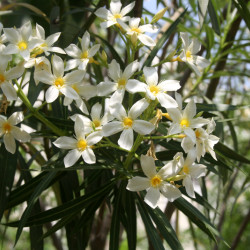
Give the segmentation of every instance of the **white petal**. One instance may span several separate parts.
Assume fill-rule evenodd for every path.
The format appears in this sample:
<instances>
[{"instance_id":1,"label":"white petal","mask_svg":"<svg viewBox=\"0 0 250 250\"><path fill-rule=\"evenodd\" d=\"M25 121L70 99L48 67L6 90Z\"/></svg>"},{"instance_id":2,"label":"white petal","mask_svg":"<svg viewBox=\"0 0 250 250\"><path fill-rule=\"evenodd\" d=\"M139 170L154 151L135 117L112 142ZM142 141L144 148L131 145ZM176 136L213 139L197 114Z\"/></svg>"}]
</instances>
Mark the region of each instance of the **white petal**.
<instances>
[{"instance_id":1,"label":"white petal","mask_svg":"<svg viewBox=\"0 0 250 250\"><path fill-rule=\"evenodd\" d=\"M81 54L81 50L74 44L70 44L65 50L66 53L71 57L76 58L80 58Z\"/></svg>"},{"instance_id":2,"label":"white petal","mask_svg":"<svg viewBox=\"0 0 250 250\"><path fill-rule=\"evenodd\" d=\"M79 83L83 78L85 74L85 72L81 70L76 70L74 71L69 73L65 75L64 80L65 80L65 84L72 84Z\"/></svg>"},{"instance_id":3,"label":"white petal","mask_svg":"<svg viewBox=\"0 0 250 250\"><path fill-rule=\"evenodd\" d=\"M99 96L106 96L111 93L115 91L117 88L117 84L113 82L109 81L104 81L106 82L102 82L97 85L97 91Z\"/></svg>"},{"instance_id":4,"label":"white petal","mask_svg":"<svg viewBox=\"0 0 250 250\"><path fill-rule=\"evenodd\" d=\"M133 120L140 116L147 108L149 105L148 101L144 98L140 100L135 103L131 108L128 113L128 116L132 118Z\"/></svg>"},{"instance_id":5,"label":"white petal","mask_svg":"<svg viewBox=\"0 0 250 250\"><path fill-rule=\"evenodd\" d=\"M179 89L180 89L181 85L180 87L179 81L175 80L167 80L160 82L158 85L163 92L170 91L175 91Z\"/></svg>"},{"instance_id":6,"label":"white petal","mask_svg":"<svg viewBox=\"0 0 250 250\"><path fill-rule=\"evenodd\" d=\"M70 60L66 62L65 72L66 71L76 68L77 67L78 67L81 62L81 60L79 59L70 59Z\"/></svg>"},{"instance_id":7,"label":"white petal","mask_svg":"<svg viewBox=\"0 0 250 250\"><path fill-rule=\"evenodd\" d=\"M156 44L154 40L150 37L144 34L140 34L139 33L138 38L141 42L142 43L147 46L155 46Z\"/></svg>"},{"instance_id":8,"label":"white petal","mask_svg":"<svg viewBox=\"0 0 250 250\"><path fill-rule=\"evenodd\" d=\"M32 29L31 22L29 21L27 22L23 25L22 26L20 29L20 34L21 32L22 38L26 41L28 41L30 37L32 32Z\"/></svg>"},{"instance_id":9,"label":"white petal","mask_svg":"<svg viewBox=\"0 0 250 250\"><path fill-rule=\"evenodd\" d=\"M116 1L111 1L110 6L110 10L112 14L115 14L120 13L120 12L122 5L120 1L114 2Z\"/></svg>"},{"instance_id":10,"label":"white petal","mask_svg":"<svg viewBox=\"0 0 250 250\"><path fill-rule=\"evenodd\" d=\"M78 160L80 157L81 156L81 152L77 149L72 149L74 150L69 151L67 155L66 155L64 159L64 163L66 168L69 167L73 166Z\"/></svg>"},{"instance_id":11,"label":"white petal","mask_svg":"<svg viewBox=\"0 0 250 250\"><path fill-rule=\"evenodd\" d=\"M137 176L130 179L129 178L128 184L126 188L127 189L130 191L141 191L146 189L150 187L150 181L149 179L144 177Z\"/></svg>"},{"instance_id":12,"label":"white petal","mask_svg":"<svg viewBox=\"0 0 250 250\"><path fill-rule=\"evenodd\" d=\"M146 79L147 84L150 85L157 85L158 83L158 75L157 70L153 67L144 67L143 71Z\"/></svg>"},{"instance_id":13,"label":"white petal","mask_svg":"<svg viewBox=\"0 0 250 250\"><path fill-rule=\"evenodd\" d=\"M16 112L12 114L8 119L8 121L11 125L15 125L23 121L24 117L23 112Z\"/></svg>"},{"instance_id":14,"label":"white petal","mask_svg":"<svg viewBox=\"0 0 250 250\"><path fill-rule=\"evenodd\" d=\"M119 140L118 141L119 146L122 148L129 150L132 148L134 140L133 130L130 128L126 129L124 129L120 136Z\"/></svg>"},{"instance_id":15,"label":"white petal","mask_svg":"<svg viewBox=\"0 0 250 250\"><path fill-rule=\"evenodd\" d=\"M151 179L153 177L156 175L156 170L154 158L150 156L145 155L141 155L140 161L142 169L144 173L147 177Z\"/></svg>"},{"instance_id":16,"label":"white petal","mask_svg":"<svg viewBox=\"0 0 250 250\"><path fill-rule=\"evenodd\" d=\"M203 68L207 68L205 67L209 66L210 62L206 59L200 56L197 56L196 59L196 63L199 67Z\"/></svg>"},{"instance_id":17,"label":"white petal","mask_svg":"<svg viewBox=\"0 0 250 250\"><path fill-rule=\"evenodd\" d=\"M195 196L193 184L190 176L187 175L183 180L183 184L185 187L187 193L190 197L195 198Z\"/></svg>"},{"instance_id":18,"label":"white petal","mask_svg":"<svg viewBox=\"0 0 250 250\"><path fill-rule=\"evenodd\" d=\"M10 41L11 43L15 43L14 44L18 42L21 38L19 32L18 33L17 29L11 28L4 28L3 31L4 29L4 34L5 34L9 42Z\"/></svg>"},{"instance_id":19,"label":"white petal","mask_svg":"<svg viewBox=\"0 0 250 250\"><path fill-rule=\"evenodd\" d=\"M23 73L24 72L24 68L25 67L19 66L12 68L5 73L5 76L7 80L19 78Z\"/></svg>"},{"instance_id":20,"label":"white petal","mask_svg":"<svg viewBox=\"0 0 250 250\"><path fill-rule=\"evenodd\" d=\"M138 133L142 135L150 134L155 128L155 127L152 123L142 120L136 120L133 122L133 126L132 126L134 130Z\"/></svg>"},{"instance_id":21,"label":"white petal","mask_svg":"<svg viewBox=\"0 0 250 250\"><path fill-rule=\"evenodd\" d=\"M54 83L55 78L50 72L45 70L40 70L42 71L36 72L36 79L40 82L41 82L51 85Z\"/></svg>"},{"instance_id":22,"label":"white petal","mask_svg":"<svg viewBox=\"0 0 250 250\"><path fill-rule=\"evenodd\" d=\"M47 49L47 51L56 53L65 54L66 54L64 50L58 47L51 47Z\"/></svg>"},{"instance_id":23,"label":"white petal","mask_svg":"<svg viewBox=\"0 0 250 250\"><path fill-rule=\"evenodd\" d=\"M77 93L71 86L66 86L65 84L65 87L60 89L61 94L62 92L66 97L76 100L74 99L79 99L79 95Z\"/></svg>"},{"instance_id":24,"label":"white petal","mask_svg":"<svg viewBox=\"0 0 250 250\"><path fill-rule=\"evenodd\" d=\"M121 121L123 121L124 118L127 117L127 114L125 109L122 104L118 103L114 103L116 104L112 106L112 103L110 103L110 111L111 115L112 115L117 119Z\"/></svg>"},{"instance_id":25,"label":"white petal","mask_svg":"<svg viewBox=\"0 0 250 250\"><path fill-rule=\"evenodd\" d=\"M139 67L139 63L137 60L133 62L128 65L125 69L122 75L122 77L126 78L124 79L129 79L135 72Z\"/></svg>"},{"instance_id":26,"label":"white petal","mask_svg":"<svg viewBox=\"0 0 250 250\"><path fill-rule=\"evenodd\" d=\"M172 161L168 163L161 168L158 173L162 178L163 180L176 175L179 170L178 166L176 163L175 165L173 161Z\"/></svg>"},{"instance_id":27,"label":"white petal","mask_svg":"<svg viewBox=\"0 0 250 250\"><path fill-rule=\"evenodd\" d=\"M187 118L188 120L193 118L196 114L196 103L195 105L193 98L186 106L183 113L183 117L186 119Z\"/></svg>"},{"instance_id":28,"label":"white petal","mask_svg":"<svg viewBox=\"0 0 250 250\"><path fill-rule=\"evenodd\" d=\"M194 144L196 141L196 136L194 131L189 127L188 127L183 130L184 134L186 134L193 142Z\"/></svg>"},{"instance_id":29,"label":"white petal","mask_svg":"<svg viewBox=\"0 0 250 250\"><path fill-rule=\"evenodd\" d=\"M88 145L92 146L93 145L97 143L102 139L103 135L102 136L102 131L98 131L94 132L87 136L86 140Z\"/></svg>"},{"instance_id":30,"label":"white petal","mask_svg":"<svg viewBox=\"0 0 250 250\"><path fill-rule=\"evenodd\" d=\"M166 109L171 108L177 108L178 106L177 102L170 96L168 94L164 93L158 93L157 96L158 101L160 102L161 106L165 107Z\"/></svg>"},{"instance_id":31,"label":"white petal","mask_svg":"<svg viewBox=\"0 0 250 250\"><path fill-rule=\"evenodd\" d=\"M4 48L4 54L6 55L10 55L18 53L19 51L16 45L12 44L8 44L7 47Z\"/></svg>"},{"instance_id":32,"label":"white petal","mask_svg":"<svg viewBox=\"0 0 250 250\"><path fill-rule=\"evenodd\" d=\"M107 20L108 18L108 16L110 13L106 8L102 7L103 8L99 8L95 13L95 15L103 19Z\"/></svg>"},{"instance_id":33,"label":"white petal","mask_svg":"<svg viewBox=\"0 0 250 250\"><path fill-rule=\"evenodd\" d=\"M195 144L191 139L191 138L187 136L188 137L183 138L182 143L181 141L181 145L185 153L187 153L192 149L193 149Z\"/></svg>"},{"instance_id":34,"label":"white petal","mask_svg":"<svg viewBox=\"0 0 250 250\"><path fill-rule=\"evenodd\" d=\"M180 36L182 40L184 47L184 48L188 48L189 44L189 36L187 32L180 32Z\"/></svg>"},{"instance_id":35,"label":"white petal","mask_svg":"<svg viewBox=\"0 0 250 250\"><path fill-rule=\"evenodd\" d=\"M47 90L45 96L46 101L49 103L51 103L56 100L59 95L59 91L56 87L52 86L50 86Z\"/></svg>"},{"instance_id":36,"label":"white petal","mask_svg":"<svg viewBox=\"0 0 250 250\"><path fill-rule=\"evenodd\" d=\"M151 187L150 187L147 192L146 196L145 196L144 200L150 207L155 208L157 207L157 204L160 198L160 193L159 189L158 189Z\"/></svg>"},{"instance_id":37,"label":"white petal","mask_svg":"<svg viewBox=\"0 0 250 250\"><path fill-rule=\"evenodd\" d=\"M17 95L16 91L14 87L11 83L7 82L5 82L0 85L0 86L4 94L7 98L8 101L12 101L17 99Z\"/></svg>"},{"instance_id":38,"label":"white petal","mask_svg":"<svg viewBox=\"0 0 250 250\"><path fill-rule=\"evenodd\" d=\"M29 50L24 50L19 52L21 56L22 56L25 61L28 61L30 57L30 53Z\"/></svg>"},{"instance_id":39,"label":"white petal","mask_svg":"<svg viewBox=\"0 0 250 250\"><path fill-rule=\"evenodd\" d=\"M116 82L120 77L120 65L116 62L117 61L113 59L111 63L109 65L109 71L108 71L110 78L111 78Z\"/></svg>"},{"instance_id":40,"label":"white petal","mask_svg":"<svg viewBox=\"0 0 250 250\"><path fill-rule=\"evenodd\" d=\"M181 122L182 118L181 111L177 108L171 108L167 109L167 110L171 118L174 123L178 123L179 124Z\"/></svg>"},{"instance_id":41,"label":"white petal","mask_svg":"<svg viewBox=\"0 0 250 250\"><path fill-rule=\"evenodd\" d=\"M99 103L97 103L92 107L91 112L91 116L92 120L99 119L100 119L102 109L102 105Z\"/></svg>"},{"instance_id":42,"label":"white petal","mask_svg":"<svg viewBox=\"0 0 250 250\"><path fill-rule=\"evenodd\" d=\"M80 115L77 115L75 121L74 128L75 134L78 140L79 139L84 139L85 137L86 132L85 129L85 124L86 120L84 116Z\"/></svg>"},{"instance_id":43,"label":"white petal","mask_svg":"<svg viewBox=\"0 0 250 250\"><path fill-rule=\"evenodd\" d=\"M82 153L83 160L87 163L90 164L94 164L96 162L96 158L94 153L92 149L90 148L86 148Z\"/></svg>"},{"instance_id":44,"label":"white petal","mask_svg":"<svg viewBox=\"0 0 250 250\"><path fill-rule=\"evenodd\" d=\"M201 44L197 38L194 38L189 46L189 50L191 51L191 54L196 55L194 54L198 53L201 47Z\"/></svg>"},{"instance_id":45,"label":"white petal","mask_svg":"<svg viewBox=\"0 0 250 250\"><path fill-rule=\"evenodd\" d=\"M82 51L87 51L90 43L90 34L86 31L83 36L81 42Z\"/></svg>"},{"instance_id":46,"label":"white petal","mask_svg":"<svg viewBox=\"0 0 250 250\"><path fill-rule=\"evenodd\" d=\"M114 121L112 122L111 122L103 126L102 131L103 131L103 135L107 137L108 136L115 134L123 130L123 127L122 122L118 121Z\"/></svg>"},{"instance_id":47,"label":"white petal","mask_svg":"<svg viewBox=\"0 0 250 250\"><path fill-rule=\"evenodd\" d=\"M189 168L191 177L195 179L197 179L203 176L205 176L206 172L206 166L202 164L195 164Z\"/></svg>"},{"instance_id":48,"label":"white petal","mask_svg":"<svg viewBox=\"0 0 250 250\"><path fill-rule=\"evenodd\" d=\"M12 134L8 133L3 136L5 137L3 137L6 150L11 153L14 154L16 150L16 145L15 140Z\"/></svg>"},{"instance_id":49,"label":"white petal","mask_svg":"<svg viewBox=\"0 0 250 250\"><path fill-rule=\"evenodd\" d=\"M88 54L88 56L89 58L94 56L100 48L100 44L97 44L95 45L89 49Z\"/></svg>"},{"instance_id":50,"label":"white petal","mask_svg":"<svg viewBox=\"0 0 250 250\"><path fill-rule=\"evenodd\" d=\"M23 130L19 128L14 126L15 127L12 127L11 133L12 133L15 139L21 142L26 142L30 141L31 137L30 134Z\"/></svg>"},{"instance_id":51,"label":"white petal","mask_svg":"<svg viewBox=\"0 0 250 250\"><path fill-rule=\"evenodd\" d=\"M190 123L190 127L195 128L200 128L205 125L209 123L209 120L201 117L197 117L199 118L192 119Z\"/></svg>"},{"instance_id":52,"label":"white petal","mask_svg":"<svg viewBox=\"0 0 250 250\"><path fill-rule=\"evenodd\" d=\"M126 90L131 93L133 94L137 92L146 92L146 87L148 86L144 83L134 79L130 79L130 81L129 79L126 85Z\"/></svg>"},{"instance_id":53,"label":"white petal","mask_svg":"<svg viewBox=\"0 0 250 250\"><path fill-rule=\"evenodd\" d=\"M64 149L75 149L77 144L77 140L73 138L65 136L61 136L63 137L60 137L55 141L53 143L56 147Z\"/></svg>"},{"instance_id":54,"label":"white petal","mask_svg":"<svg viewBox=\"0 0 250 250\"><path fill-rule=\"evenodd\" d=\"M46 38L46 42L49 47L51 46L59 39L61 32L56 32L58 33L55 33L51 35Z\"/></svg>"},{"instance_id":55,"label":"white petal","mask_svg":"<svg viewBox=\"0 0 250 250\"><path fill-rule=\"evenodd\" d=\"M57 77L63 77L64 71L64 64L63 60L59 57L60 56L54 55L52 58L53 74Z\"/></svg>"},{"instance_id":56,"label":"white petal","mask_svg":"<svg viewBox=\"0 0 250 250\"><path fill-rule=\"evenodd\" d=\"M164 183L161 188L161 191L164 196L171 202L172 202L176 199L180 197L181 197L182 194L181 193L179 189L173 185L172 185L168 183Z\"/></svg>"}]
</instances>

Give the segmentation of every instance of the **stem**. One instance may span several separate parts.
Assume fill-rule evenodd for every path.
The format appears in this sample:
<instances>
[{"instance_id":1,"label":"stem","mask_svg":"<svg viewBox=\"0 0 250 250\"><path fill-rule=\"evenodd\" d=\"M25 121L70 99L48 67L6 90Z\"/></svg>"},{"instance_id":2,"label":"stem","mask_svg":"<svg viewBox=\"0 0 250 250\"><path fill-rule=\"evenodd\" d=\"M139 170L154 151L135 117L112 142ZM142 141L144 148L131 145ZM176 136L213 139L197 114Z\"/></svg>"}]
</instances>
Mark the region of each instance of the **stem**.
<instances>
[{"instance_id":1,"label":"stem","mask_svg":"<svg viewBox=\"0 0 250 250\"><path fill-rule=\"evenodd\" d=\"M60 129L48 120L41 114L38 111L38 110L33 107L30 102L26 96L23 92L21 86L16 80L16 85L18 86L18 90L17 93L19 97L28 109L29 109L33 116L34 116L39 120L42 122L48 127L56 134L60 136L66 135L65 134L65 132Z\"/></svg>"},{"instance_id":2,"label":"stem","mask_svg":"<svg viewBox=\"0 0 250 250\"><path fill-rule=\"evenodd\" d=\"M150 140L159 139L174 138L179 138L179 139L184 137L180 137L180 135L174 134L173 135L159 136L144 136L143 139L145 139L146 141L146 139Z\"/></svg>"}]
</instances>

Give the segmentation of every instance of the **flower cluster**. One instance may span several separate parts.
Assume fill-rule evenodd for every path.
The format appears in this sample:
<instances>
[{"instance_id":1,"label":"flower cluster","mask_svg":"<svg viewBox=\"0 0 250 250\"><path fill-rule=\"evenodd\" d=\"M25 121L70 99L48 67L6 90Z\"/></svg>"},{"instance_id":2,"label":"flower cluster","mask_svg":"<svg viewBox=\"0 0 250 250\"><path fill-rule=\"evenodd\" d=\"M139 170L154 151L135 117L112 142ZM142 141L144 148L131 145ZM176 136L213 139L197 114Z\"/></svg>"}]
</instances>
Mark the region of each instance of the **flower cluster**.
<instances>
[{"instance_id":1,"label":"flower cluster","mask_svg":"<svg viewBox=\"0 0 250 250\"><path fill-rule=\"evenodd\" d=\"M156 45L152 37L144 33L155 33L158 29L151 23L144 24L140 18L130 18L127 14L133 9L135 1L123 8L119 1L111 1L109 10L103 7L94 13L105 21L100 24L102 28L112 28L117 31L125 43L128 54L128 61L123 66L115 59L108 60L100 54L105 54L102 45L93 43L87 30L79 40L79 45L71 44L64 50L54 45L60 37L60 33L52 34L46 38L44 29L38 23L33 30L30 21L19 28L4 28L0 24L0 87L7 100L11 102L20 98L28 108L31 106L22 89L22 82L27 72L32 71L35 82L44 84L45 98L44 106L58 99L63 105L67 106L74 124L74 132L65 134L53 140L53 145L61 149L70 150L64 158L65 167L70 167L76 164L80 157L87 164L95 164L98 160L94 152L102 147L111 147L126 152L129 159L139 159L142 170L146 177L140 176L140 168L134 169L133 161L125 161L124 168L130 178L133 169L137 174L128 180L127 190L136 191L148 190L144 201L153 208L157 206L161 192L169 201L173 201L182 195L179 187L183 184L189 197L195 197L193 182L206 174L206 166L195 163L208 152L216 159L213 147L220 139L211 134L215 127L214 119L205 119L196 114L196 103L191 99L183 110L181 96L175 92L181 88L179 80L161 80L156 67L142 67L141 58L135 59L135 54L144 46L152 47ZM154 157L142 154L137 156L139 146L149 144L149 140L154 144L154 139L169 140L174 139L179 141L186 157L180 152L175 155L172 161L164 163L164 167L156 167ZM0 117L0 132L7 150L12 153L16 151L15 139L21 142L28 142L31 138L30 134L15 126L25 119L22 112L12 114L8 119ZM181 33L183 48L178 57L178 61L185 62L189 64L196 74L201 75L201 69L209 65L205 58L194 55L200 50L200 44L195 40L189 43L187 34ZM109 72L99 83L95 78L90 64L100 67L106 68L102 73ZM167 134L161 134L157 129L160 122L163 122L162 117L168 117L168 122L164 121L167 129ZM19 60L13 64L13 55L17 55ZM63 60L58 54L64 54L67 60ZM88 106L91 98L92 108ZM47 126L46 119L41 119ZM120 132L119 136L110 137ZM72 112L77 108L78 113Z\"/></svg>"}]
</instances>

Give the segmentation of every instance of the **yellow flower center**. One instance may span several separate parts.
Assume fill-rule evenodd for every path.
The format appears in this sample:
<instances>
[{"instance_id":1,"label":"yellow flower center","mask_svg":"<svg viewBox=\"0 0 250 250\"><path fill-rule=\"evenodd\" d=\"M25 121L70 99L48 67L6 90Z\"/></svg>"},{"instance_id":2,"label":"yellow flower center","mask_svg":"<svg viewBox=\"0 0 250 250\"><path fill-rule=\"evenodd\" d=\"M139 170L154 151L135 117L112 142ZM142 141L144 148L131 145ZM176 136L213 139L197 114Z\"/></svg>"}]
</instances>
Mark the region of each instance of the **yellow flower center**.
<instances>
[{"instance_id":1,"label":"yellow flower center","mask_svg":"<svg viewBox=\"0 0 250 250\"><path fill-rule=\"evenodd\" d=\"M192 55L190 51L186 51L186 58L188 61L192 60Z\"/></svg>"},{"instance_id":2,"label":"yellow flower center","mask_svg":"<svg viewBox=\"0 0 250 250\"><path fill-rule=\"evenodd\" d=\"M159 87L155 86L156 85L151 85L150 88L149 88L151 93L153 93L153 95L157 95L159 92Z\"/></svg>"},{"instance_id":3,"label":"yellow flower center","mask_svg":"<svg viewBox=\"0 0 250 250\"><path fill-rule=\"evenodd\" d=\"M79 151L84 151L86 149L87 145L87 144L86 140L82 139L80 139L77 143L77 147Z\"/></svg>"},{"instance_id":4,"label":"yellow flower center","mask_svg":"<svg viewBox=\"0 0 250 250\"><path fill-rule=\"evenodd\" d=\"M137 33L141 33L141 32L139 28L135 28L135 27L130 30Z\"/></svg>"},{"instance_id":5,"label":"yellow flower center","mask_svg":"<svg viewBox=\"0 0 250 250\"><path fill-rule=\"evenodd\" d=\"M160 176L159 175L155 175L155 176L151 178L150 183L152 187L157 188L161 185L162 180Z\"/></svg>"},{"instance_id":6,"label":"yellow flower center","mask_svg":"<svg viewBox=\"0 0 250 250\"><path fill-rule=\"evenodd\" d=\"M80 90L79 89L77 85L78 84L74 84L71 86L78 94Z\"/></svg>"},{"instance_id":7,"label":"yellow flower center","mask_svg":"<svg viewBox=\"0 0 250 250\"><path fill-rule=\"evenodd\" d=\"M3 130L5 133L9 133L11 130L12 126L7 122L6 121L3 125Z\"/></svg>"},{"instance_id":8,"label":"yellow flower center","mask_svg":"<svg viewBox=\"0 0 250 250\"><path fill-rule=\"evenodd\" d=\"M93 121L94 127L96 128L100 126L101 124L100 120L96 119L94 120Z\"/></svg>"},{"instance_id":9,"label":"yellow flower center","mask_svg":"<svg viewBox=\"0 0 250 250\"><path fill-rule=\"evenodd\" d=\"M59 88L63 86L64 84L64 79L60 77L59 77L55 80L54 84L57 85L55 86Z\"/></svg>"},{"instance_id":10,"label":"yellow flower center","mask_svg":"<svg viewBox=\"0 0 250 250\"><path fill-rule=\"evenodd\" d=\"M81 58L82 59L87 59L88 57L88 51L84 51L83 53L82 51Z\"/></svg>"},{"instance_id":11,"label":"yellow flower center","mask_svg":"<svg viewBox=\"0 0 250 250\"><path fill-rule=\"evenodd\" d=\"M118 81L118 87L120 88L124 88L126 84L126 79L122 78L121 77Z\"/></svg>"},{"instance_id":12,"label":"yellow flower center","mask_svg":"<svg viewBox=\"0 0 250 250\"><path fill-rule=\"evenodd\" d=\"M0 74L0 83L4 82L5 80L5 76L2 74Z\"/></svg>"},{"instance_id":13,"label":"yellow flower center","mask_svg":"<svg viewBox=\"0 0 250 250\"><path fill-rule=\"evenodd\" d=\"M115 19L123 17L122 16L122 15L118 13L114 15L114 17Z\"/></svg>"},{"instance_id":14,"label":"yellow flower center","mask_svg":"<svg viewBox=\"0 0 250 250\"><path fill-rule=\"evenodd\" d=\"M126 117L125 119L124 117L123 123L124 127L132 127L133 123L133 120L130 118Z\"/></svg>"},{"instance_id":15,"label":"yellow flower center","mask_svg":"<svg viewBox=\"0 0 250 250\"><path fill-rule=\"evenodd\" d=\"M24 41L22 41L18 43L18 47L20 51L21 50L22 51L27 49L27 43Z\"/></svg>"},{"instance_id":16,"label":"yellow flower center","mask_svg":"<svg viewBox=\"0 0 250 250\"><path fill-rule=\"evenodd\" d=\"M185 165L184 166L182 171L186 174L189 174L189 167Z\"/></svg>"},{"instance_id":17,"label":"yellow flower center","mask_svg":"<svg viewBox=\"0 0 250 250\"><path fill-rule=\"evenodd\" d=\"M181 127L189 127L189 121L186 119L182 119L180 123Z\"/></svg>"}]
</instances>

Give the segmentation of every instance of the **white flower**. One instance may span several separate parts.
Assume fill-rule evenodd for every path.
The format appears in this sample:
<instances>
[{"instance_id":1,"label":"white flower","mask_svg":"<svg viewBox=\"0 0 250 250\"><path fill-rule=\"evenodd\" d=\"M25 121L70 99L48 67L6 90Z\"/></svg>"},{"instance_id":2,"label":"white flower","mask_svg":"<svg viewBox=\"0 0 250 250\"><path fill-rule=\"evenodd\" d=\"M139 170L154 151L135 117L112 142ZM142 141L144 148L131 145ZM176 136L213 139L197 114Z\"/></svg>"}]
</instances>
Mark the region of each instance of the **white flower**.
<instances>
[{"instance_id":1,"label":"white flower","mask_svg":"<svg viewBox=\"0 0 250 250\"><path fill-rule=\"evenodd\" d=\"M206 166L201 164L195 164L194 162L196 158L196 150L194 149L192 149L188 154L185 160L181 160L181 162L183 162L182 168L179 174L184 175L183 182L183 186L184 184L187 193L190 197L195 198L194 187L194 181L195 183L197 179L203 176L205 176L206 170Z\"/></svg>"},{"instance_id":2,"label":"white flower","mask_svg":"<svg viewBox=\"0 0 250 250\"><path fill-rule=\"evenodd\" d=\"M105 112L105 110L103 115L101 115L102 113L102 105L99 103L97 103L92 106L90 114L91 119L88 118L88 117L77 114L70 117L74 122L77 116L78 116L82 117L81 118L84 122L84 126L86 131L91 132L97 131L101 131L103 126L113 119L113 118L108 111Z\"/></svg>"},{"instance_id":3,"label":"white flower","mask_svg":"<svg viewBox=\"0 0 250 250\"><path fill-rule=\"evenodd\" d=\"M125 7L121 9L122 5L120 1L116 1L112 0L110 3L110 10L108 10L103 7L98 9L95 13L95 15L107 21L101 23L101 27L103 28L107 28L115 24L118 25L117 20L118 19L120 19L125 22L129 20L129 16L126 17L125 15L130 12L133 8L135 4L135 2L130 3L130 4Z\"/></svg>"},{"instance_id":4,"label":"white flower","mask_svg":"<svg viewBox=\"0 0 250 250\"><path fill-rule=\"evenodd\" d=\"M175 176L175 172L171 169L169 165L166 165L157 172L153 157L144 155L141 155L141 166L144 173L147 177L143 177L137 176L129 180L127 187L128 190L133 191L141 191L146 189L147 193L144 200L147 204L153 208L156 208L158 202L160 198L160 192L171 202L180 197L181 193L178 188L166 181L166 179Z\"/></svg>"},{"instance_id":5,"label":"white flower","mask_svg":"<svg viewBox=\"0 0 250 250\"><path fill-rule=\"evenodd\" d=\"M152 100L153 100L157 99L161 105L162 106L166 108L173 108L178 107L178 105L176 101L170 96L165 92L168 91L175 91L179 89L180 87L179 81L173 80L165 80L159 83L158 82L158 74L156 69L152 67L144 67L143 71L145 76L146 82L147 84L140 82L136 82L128 83L127 86L127 90L132 93L141 92L146 92L147 97Z\"/></svg>"},{"instance_id":6,"label":"white flower","mask_svg":"<svg viewBox=\"0 0 250 250\"><path fill-rule=\"evenodd\" d=\"M99 50L100 46L99 44L94 45L93 47L89 48L90 40L90 36L88 32L86 31L83 36L81 40L81 49L79 48L74 44L70 44L65 50L66 52L69 56L75 58L68 61L67 61L65 70L67 71L76 68L77 66L79 70L85 70L87 66L88 63L92 63L94 61L93 57L97 52Z\"/></svg>"},{"instance_id":7,"label":"white flower","mask_svg":"<svg viewBox=\"0 0 250 250\"><path fill-rule=\"evenodd\" d=\"M187 136L194 142L196 141L196 136L194 131L192 130L195 128L200 128L209 122L209 120L200 117L196 118L194 118L196 114L196 106L193 100L191 100L186 106L184 110L182 111L178 108L171 108L167 109L168 112L171 118L173 123L171 125L168 132L169 135L173 134L177 134L182 132Z\"/></svg>"},{"instance_id":8,"label":"white flower","mask_svg":"<svg viewBox=\"0 0 250 250\"><path fill-rule=\"evenodd\" d=\"M17 98L17 94L15 89L13 85L12 84L12 80L18 78L23 74L24 70L25 69L21 66L17 66L6 71L8 64L10 58L9 58L5 56L1 56L0 65L0 87L5 95L9 101L16 100Z\"/></svg>"},{"instance_id":9,"label":"white flower","mask_svg":"<svg viewBox=\"0 0 250 250\"><path fill-rule=\"evenodd\" d=\"M201 68L205 68L210 64L209 61L204 58L200 56L196 56L195 54L199 52L200 48L200 43L196 38L191 41L193 42L190 43L188 35L188 33L181 32L180 35L183 42L183 50L179 57L182 61L187 63L195 72L198 76L201 76Z\"/></svg>"},{"instance_id":10,"label":"white flower","mask_svg":"<svg viewBox=\"0 0 250 250\"><path fill-rule=\"evenodd\" d=\"M7 41L6 35L4 34L2 34L3 26L1 22L0 23L0 51L1 53L6 46L4 45Z\"/></svg>"},{"instance_id":11,"label":"white flower","mask_svg":"<svg viewBox=\"0 0 250 250\"><path fill-rule=\"evenodd\" d=\"M71 99L79 99L79 94L78 96L77 92L70 86L81 81L84 75L84 72L80 70L76 70L72 72L67 74L64 77L64 63L62 59L56 55L55 54L52 58L52 63L53 75L50 71L44 70L40 71L36 73L36 78L37 80L47 84L51 85L46 92L45 97L47 102L50 103L56 100L60 93L64 94L67 97Z\"/></svg>"},{"instance_id":12,"label":"white flower","mask_svg":"<svg viewBox=\"0 0 250 250\"><path fill-rule=\"evenodd\" d=\"M102 136L100 131L94 132L86 136L89 132L86 132L84 125L84 121L82 120L80 116L77 116L74 127L75 134L75 138L73 138L65 136L59 137L53 144L58 147L64 149L71 149L65 157L64 160L65 167L69 167L74 165L81 156L85 162L89 164L93 164L96 162L96 158L94 153L92 149L92 146L97 143L102 139Z\"/></svg>"},{"instance_id":13,"label":"white flower","mask_svg":"<svg viewBox=\"0 0 250 250\"><path fill-rule=\"evenodd\" d=\"M31 138L29 134L20 128L16 126L14 126L23 121L24 117L22 112L14 112L7 120L0 116L0 136L4 135L3 136L3 138L6 150L13 154L14 154L16 150L16 146L15 139L21 142L26 142L30 140Z\"/></svg>"},{"instance_id":14,"label":"white flower","mask_svg":"<svg viewBox=\"0 0 250 250\"><path fill-rule=\"evenodd\" d=\"M58 32L49 36L46 39L45 36L45 31L43 27L38 24L36 24L36 36L40 41L40 45L34 48L32 52L36 55L41 55L39 54L45 53L46 56L49 56L50 53L48 52L54 52L62 54L65 54L64 50L58 47L53 47L53 45L58 39L61 33L62 32Z\"/></svg>"},{"instance_id":15,"label":"white flower","mask_svg":"<svg viewBox=\"0 0 250 250\"><path fill-rule=\"evenodd\" d=\"M32 27L30 21L24 24L20 29L8 28L4 28L4 32L9 42L10 42L4 50L4 54L10 55L19 53L23 58L26 61L28 61L30 57L30 50L37 46L38 45L42 43L39 39L35 38L32 37Z\"/></svg>"},{"instance_id":16,"label":"white flower","mask_svg":"<svg viewBox=\"0 0 250 250\"><path fill-rule=\"evenodd\" d=\"M155 46L156 44L154 40L150 37L149 36L144 34L145 32L154 33L158 31L153 25L149 24L147 24L139 26L141 18L131 18L129 21L129 25L125 24L122 20L118 19L118 22L121 26L126 32L127 35L132 36L130 37L136 40L139 39L142 44L149 46Z\"/></svg>"},{"instance_id":17,"label":"white flower","mask_svg":"<svg viewBox=\"0 0 250 250\"><path fill-rule=\"evenodd\" d=\"M122 131L122 132L118 141L119 146L125 149L129 150L132 148L134 140L133 130L139 134L143 135L151 133L154 130L155 126L151 123L147 121L143 120L135 119L142 114L144 110L148 107L149 103L145 99L141 99L135 103L127 113L122 105L118 103L113 107L111 109L111 114L119 121L113 121L103 126L103 135L107 137L108 136L115 134Z\"/></svg>"},{"instance_id":18,"label":"white flower","mask_svg":"<svg viewBox=\"0 0 250 250\"><path fill-rule=\"evenodd\" d=\"M110 99L110 103L114 103L118 100L121 104L122 103L126 87L129 83L132 85L136 84L138 81L134 79L130 79L138 68L139 66L139 62L135 61L131 63L127 66L123 72L121 71L120 66L115 60L112 60L111 64L109 64L109 68L108 72L110 77L113 81L106 81L99 83L97 87L98 95L101 96L106 96L113 92L114 92Z\"/></svg>"}]
</instances>

